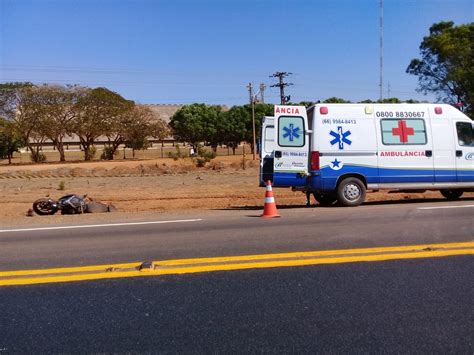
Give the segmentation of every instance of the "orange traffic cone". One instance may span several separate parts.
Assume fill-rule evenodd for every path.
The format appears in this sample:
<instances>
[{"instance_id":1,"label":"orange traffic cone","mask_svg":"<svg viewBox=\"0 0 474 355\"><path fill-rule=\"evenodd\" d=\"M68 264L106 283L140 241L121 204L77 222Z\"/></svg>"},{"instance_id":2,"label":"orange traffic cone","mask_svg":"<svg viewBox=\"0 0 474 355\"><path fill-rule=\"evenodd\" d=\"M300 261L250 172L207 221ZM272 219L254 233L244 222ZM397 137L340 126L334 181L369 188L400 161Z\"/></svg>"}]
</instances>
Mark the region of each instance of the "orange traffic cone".
<instances>
[{"instance_id":1,"label":"orange traffic cone","mask_svg":"<svg viewBox=\"0 0 474 355\"><path fill-rule=\"evenodd\" d=\"M277 210L272 190L272 184L270 180L268 180L266 186L265 201L263 215L262 213L261 217L266 218L273 218L280 217Z\"/></svg>"}]
</instances>

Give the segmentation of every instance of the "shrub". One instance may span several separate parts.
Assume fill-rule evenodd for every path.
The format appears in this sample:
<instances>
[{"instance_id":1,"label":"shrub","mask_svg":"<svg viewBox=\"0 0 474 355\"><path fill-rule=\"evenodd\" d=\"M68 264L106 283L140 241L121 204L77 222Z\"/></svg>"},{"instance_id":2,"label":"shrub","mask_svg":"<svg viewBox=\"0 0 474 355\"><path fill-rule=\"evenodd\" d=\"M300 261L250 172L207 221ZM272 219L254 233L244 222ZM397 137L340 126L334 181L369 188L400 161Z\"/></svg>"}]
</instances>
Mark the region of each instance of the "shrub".
<instances>
[{"instance_id":1,"label":"shrub","mask_svg":"<svg viewBox=\"0 0 474 355\"><path fill-rule=\"evenodd\" d=\"M181 158L184 158L184 156L180 149L180 148L179 144L176 144L175 152L169 152L168 155L171 158L176 161Z\"/></svg>"},{"instance_id":2,"label":"shrub","mask_svg":"<svg viewBox=\"0 0 474 355\"><path fill-rule=\"evenodd\" d=\"M33 152L30 154L30 158L32 162L39 163L46 162L47 159L45 155L41 152Z\"/></svg>"},{"instance_id":3,"label":"shrub","mask_svg":"<svg viewBox=\"0 0 474 355\"><path fill-rule=\"evenodd\" d=\"M203 147L199 145L198 147L197 158L194 160L197 167L203 167L209 162L217 156L216 152L212 151L205 150L204 147Z\"/></svg>"},{"instance_id":4,"label":"shrub","mask_svg":"<svg viewBox=\"0 0 474 355\"><path fill-rule=\"evenodd\" d=\"M114 154L117 152L115 151L114 151L113 147L109 146L110 145L105 145L102 152L101 157L102 160L113 160L114 158Z\"/></svg>"}]
</instances>

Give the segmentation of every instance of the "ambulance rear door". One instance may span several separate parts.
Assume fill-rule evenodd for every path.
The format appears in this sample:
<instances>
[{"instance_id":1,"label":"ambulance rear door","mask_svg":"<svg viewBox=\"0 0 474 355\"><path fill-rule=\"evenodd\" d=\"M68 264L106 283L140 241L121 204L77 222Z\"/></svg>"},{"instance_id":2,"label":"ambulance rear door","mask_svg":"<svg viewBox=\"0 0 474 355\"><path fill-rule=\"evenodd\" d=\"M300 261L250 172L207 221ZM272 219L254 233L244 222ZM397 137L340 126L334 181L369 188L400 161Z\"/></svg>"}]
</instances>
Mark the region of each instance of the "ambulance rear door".
<instances>
[{"instance_id":1,"label":"ambulance rear door","mask_svg":"<svg viewBox=\"0 0 474 355\"><path fill-rule=\"evenodd\" d=\"M273 182L274 186L291 187L304 187L307 182L309 158L309 149L308 122L305 106L293 106L275 105L275 144Z\"/></svg>"}]
</instances>

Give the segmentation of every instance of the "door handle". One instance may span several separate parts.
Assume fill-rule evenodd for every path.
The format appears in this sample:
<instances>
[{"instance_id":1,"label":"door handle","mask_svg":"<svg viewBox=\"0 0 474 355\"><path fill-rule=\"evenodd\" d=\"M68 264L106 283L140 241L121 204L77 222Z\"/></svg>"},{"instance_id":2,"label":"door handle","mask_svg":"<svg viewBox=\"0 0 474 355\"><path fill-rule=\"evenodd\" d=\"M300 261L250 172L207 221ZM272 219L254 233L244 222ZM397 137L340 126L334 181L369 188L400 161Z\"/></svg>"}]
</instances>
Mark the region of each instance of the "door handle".
<instances>
[{"instance_id":1,"label":"door handle","mask_svg":"<svg viewBox=\"0 0 474 355\"><path fill-rule=\"evenodd\" d=\"M426 150L425 153L426 157L432 157L432 150Z\"/></svg>"},{"instance_id":2,"label":"door handle","mask_svg":"<svg viewBox=\"0 0 474 355\"><path fill-rule=\"evenodd\" d=\"M462 157L462 155L463 155L461 150L456 150L456 157Z\"/></svg>"}]
</instances>

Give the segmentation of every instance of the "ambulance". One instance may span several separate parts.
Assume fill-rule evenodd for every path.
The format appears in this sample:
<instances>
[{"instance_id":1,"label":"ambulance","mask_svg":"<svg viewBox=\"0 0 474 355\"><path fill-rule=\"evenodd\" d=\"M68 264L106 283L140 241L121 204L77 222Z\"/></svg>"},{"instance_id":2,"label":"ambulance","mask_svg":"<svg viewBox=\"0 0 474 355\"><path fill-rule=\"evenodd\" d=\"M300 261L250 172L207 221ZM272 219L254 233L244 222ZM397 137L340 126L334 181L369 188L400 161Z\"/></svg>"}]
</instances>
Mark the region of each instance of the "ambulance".
<instances>
[{"instance_id":1,"label":"ambulance","mask_svg":"<svg viewBox=\"0 0 474 355\"><path fill-rule=\"evenodd\" d=\"M357 206L364 202L367 192L385 189L409 192L419 192L429 190L439 190L443 196L450 200L458 199L464 192L474 191L474 123L468 116L452 106L443 104L317 104L307 109L303 106L290 106L276 105L273 117L264 117L262 126L260 180L261 187L271 180L273 187L287 187L313 195L321 205Z\"/></svg>"}]
</instances>

